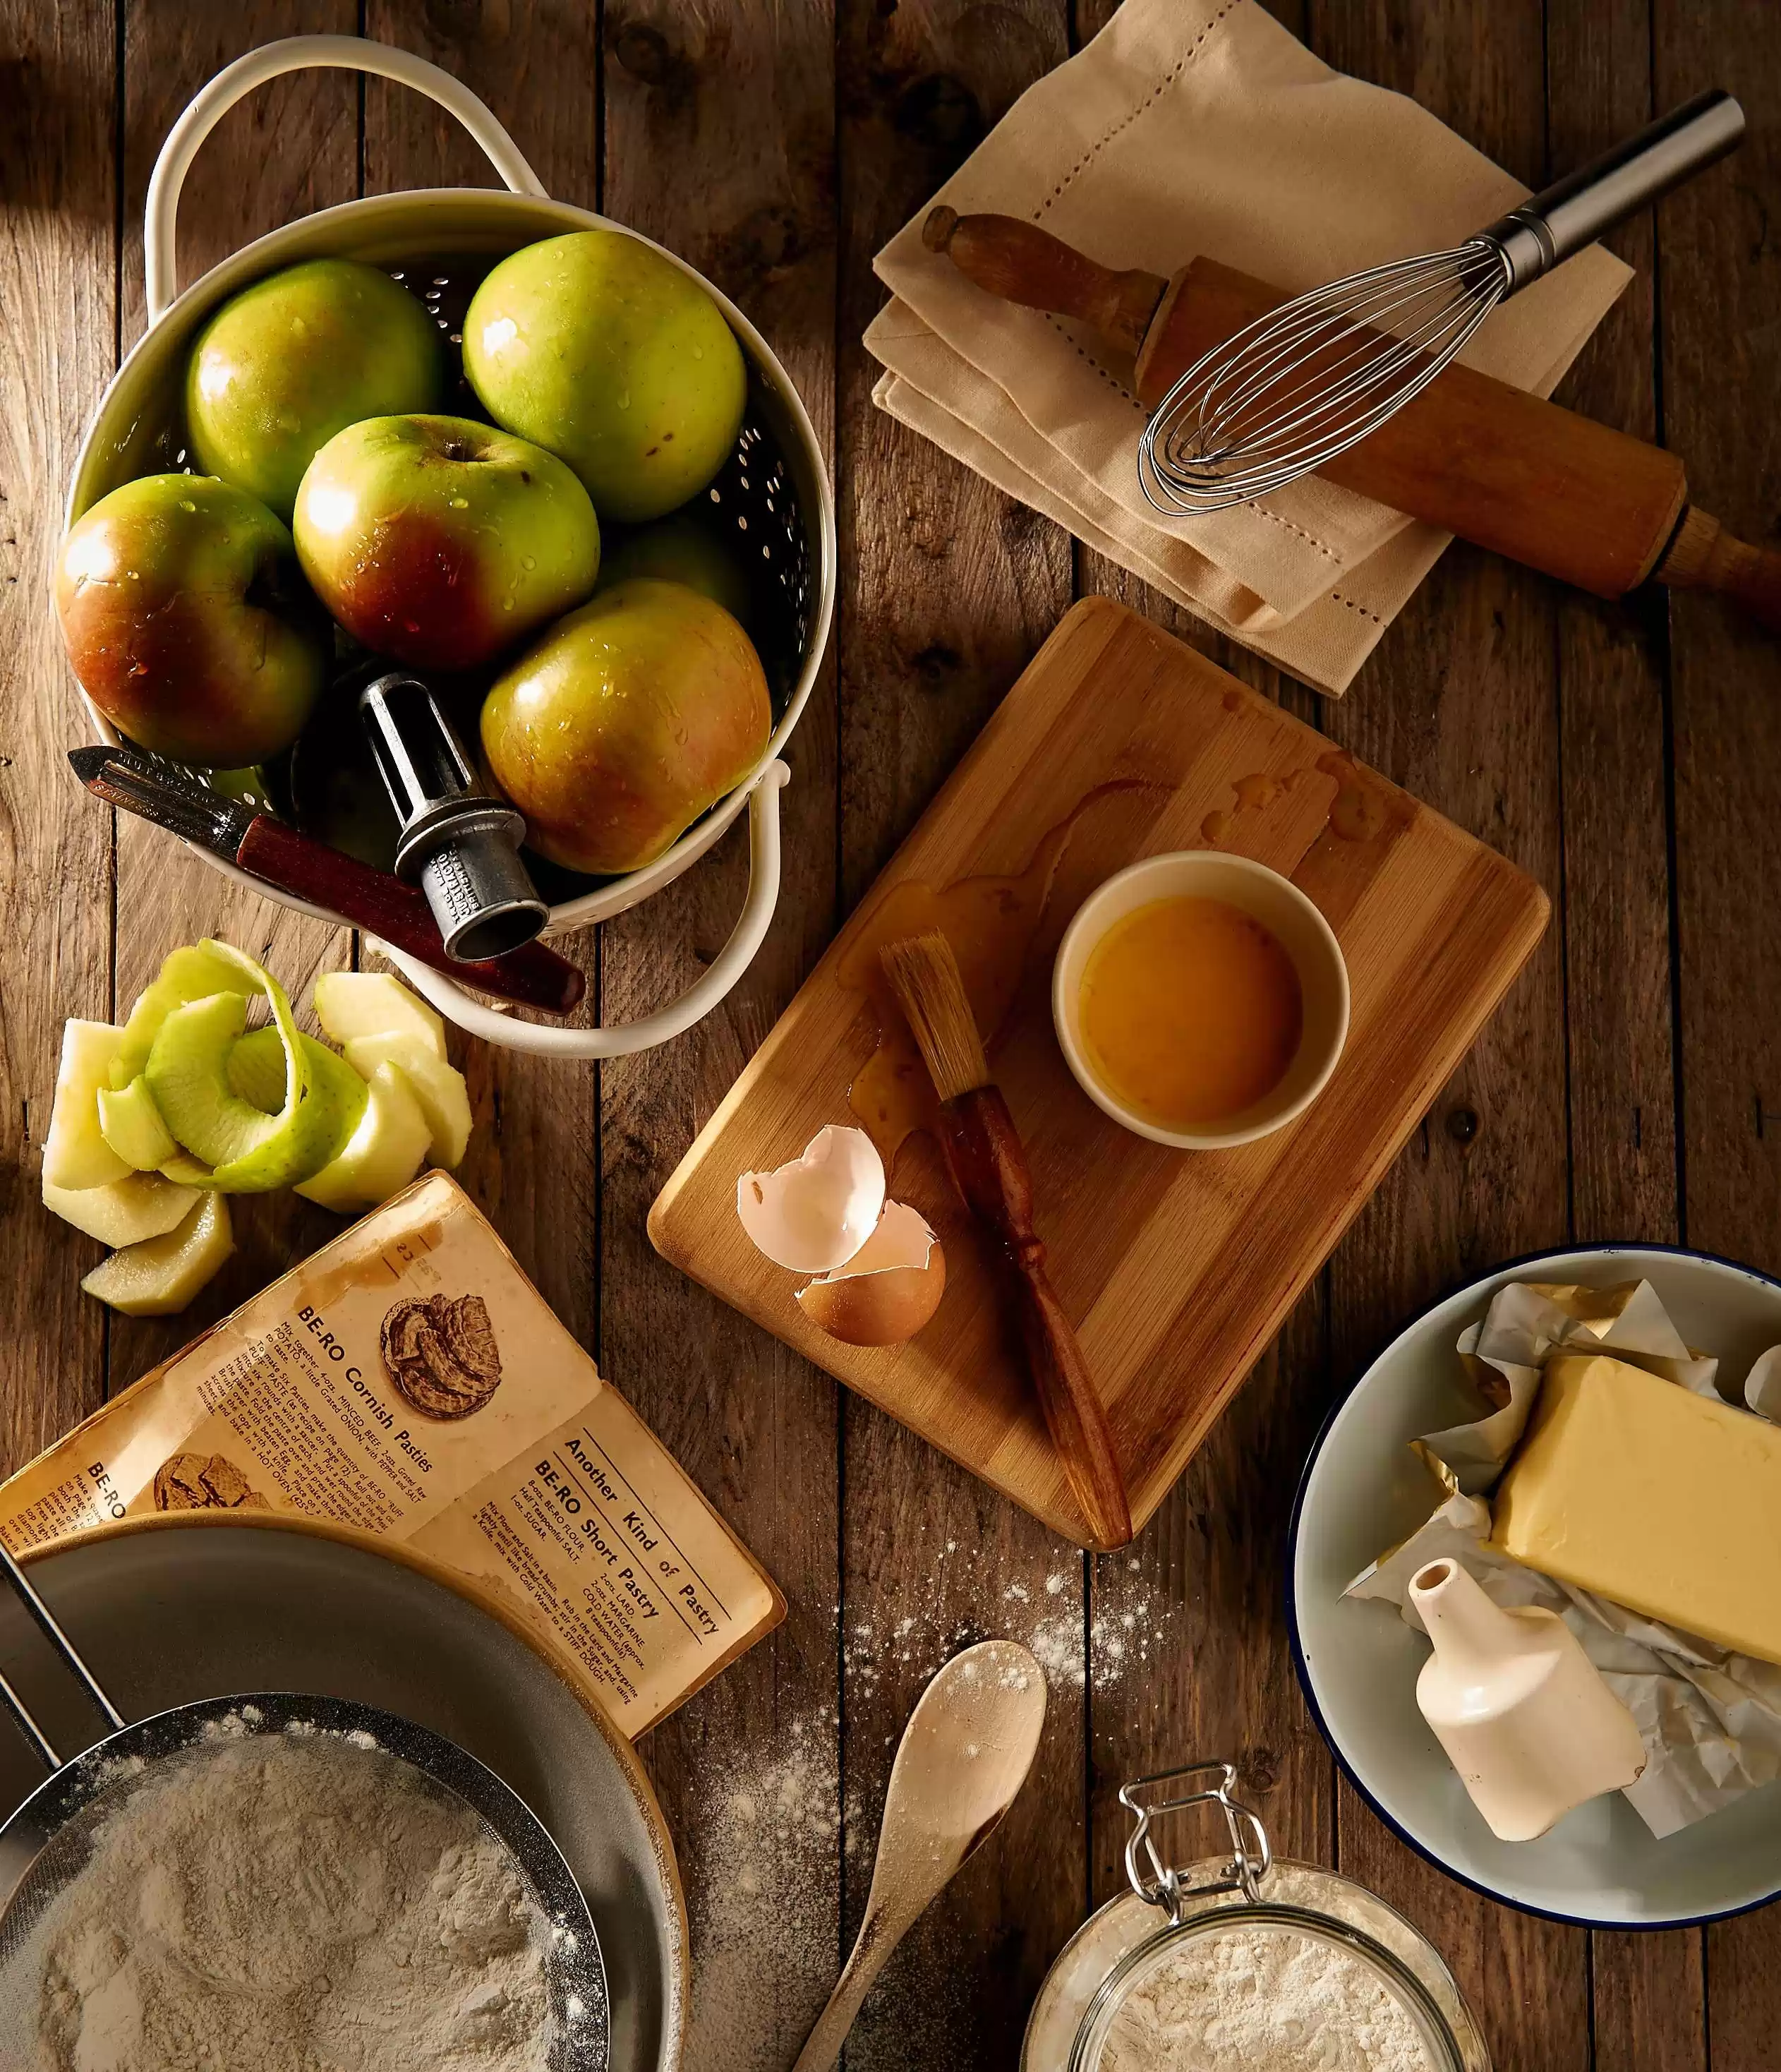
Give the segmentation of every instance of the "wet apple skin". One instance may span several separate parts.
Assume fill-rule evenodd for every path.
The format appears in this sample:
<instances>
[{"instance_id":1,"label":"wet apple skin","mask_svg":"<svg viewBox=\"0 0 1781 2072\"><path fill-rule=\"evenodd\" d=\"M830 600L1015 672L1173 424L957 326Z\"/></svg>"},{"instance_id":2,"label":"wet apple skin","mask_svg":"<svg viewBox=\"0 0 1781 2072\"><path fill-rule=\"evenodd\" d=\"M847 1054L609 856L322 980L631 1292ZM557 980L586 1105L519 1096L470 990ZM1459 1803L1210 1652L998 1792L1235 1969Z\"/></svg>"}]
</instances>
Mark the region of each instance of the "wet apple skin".
<instances>
[{"instance_id":1,"label":"wet apple skin","mask_svg":"<svg viewBox=\"0 0 1781 2072\"><path fill-rule=\"evenodd\" d=\"M143 747L204 767L232 768L265 760L286 747L306 725L325 684L330 646L323 619L302 582L289 532L273 513L245 491L212 478L173 474L138 478L101 500L72 528L59 557L54 594L65 647L80 684L112 725Z\"/></svg>"},{"instance_id":2,"label":"wet apple skin","mask_svg":"<svg viewBox=\"0 0 1781 2072\"><path fill-rule=\"evenodd\" d=\"M299 489L294 520L298 554L318 596L336 621L372 651L417 668L458 672L486 663L590 594L598 573L601 534L591 501L574 473L555 457L514 436L471 420L424 414L370 419L339 434L315 455Z\"/></svg>"},{"instance_id":3,"label":"wet apple skin","mask_svg":"<svg viewBox=\"0 0 1781 2072\"><path fill-rule=\"evenodd\" d=\"M691 822L745 779L765 751L773 725L769 689L757 654L739 623L715 602L679 583L638 578L607 590L551 629L497 680L482 707L481 738L485 763L495 783L527 820L528 845L552 861L589 874L616 874L643 867L667 849Z\"/></svg>"}]
</instances>

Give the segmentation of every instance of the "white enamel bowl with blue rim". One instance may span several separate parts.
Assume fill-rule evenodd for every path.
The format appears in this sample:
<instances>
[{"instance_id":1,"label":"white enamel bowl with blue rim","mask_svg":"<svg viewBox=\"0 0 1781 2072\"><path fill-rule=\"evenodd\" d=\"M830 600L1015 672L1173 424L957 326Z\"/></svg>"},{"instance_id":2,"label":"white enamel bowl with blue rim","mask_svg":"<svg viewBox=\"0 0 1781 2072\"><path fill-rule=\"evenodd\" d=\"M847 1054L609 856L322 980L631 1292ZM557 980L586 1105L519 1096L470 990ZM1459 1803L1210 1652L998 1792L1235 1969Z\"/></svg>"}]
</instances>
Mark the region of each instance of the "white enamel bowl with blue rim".
<instances>
[{"instance_id":1,"label":"white enamel bowl with blue rim","mask_svg":"<svg viewBox=\"0 0 1781 2072\"><path fill-rule=\"evenodd\" d=\"M1350 1779L1387 1824L1438 1868L1485 1895L1529 1911L1586 1926L1653 1929L1696 1924L1756 1907L1781 1894L1781 1788L1771 1784L1675 1836L1657 1840L1618 1793L1590 1802L1533 1843L1502 1843L1485 1826L1417 1708L1414 1688L1428 1644L1386 1604L1342 1599L1346 1584L1384 1549L1405 1539L1431 1508L1434 1485L1405 1442L1476 1415L1476 1400L1455 1351L1455 1341L1504 1283L1518 1280L1601 1285L1649 1279L1686 1341L1721 1358L1720 1384L1735 1397L1754 1356L1781 1340L1781 1282L1715 1256L1665 1248L1621 1246L1554 1252L1511 1262L1435 1304L1401 1330L1372 1363L1331 1415L1306 1464L1291 1523L1287 1609L1295 1658L1311 1712Z\"/></svg>"}]
</instances>

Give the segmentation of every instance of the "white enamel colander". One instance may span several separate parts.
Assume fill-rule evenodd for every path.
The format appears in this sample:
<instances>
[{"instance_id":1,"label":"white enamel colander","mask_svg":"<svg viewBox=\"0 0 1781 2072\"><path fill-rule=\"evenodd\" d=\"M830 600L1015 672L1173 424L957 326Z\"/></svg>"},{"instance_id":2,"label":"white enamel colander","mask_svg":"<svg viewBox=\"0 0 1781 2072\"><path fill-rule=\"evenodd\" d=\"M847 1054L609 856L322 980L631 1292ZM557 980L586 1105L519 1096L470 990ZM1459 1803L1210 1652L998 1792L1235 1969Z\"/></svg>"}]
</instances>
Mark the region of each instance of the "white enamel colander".
<instances>
[{"instance_id":1,"label":"white enamel colander","mask_svg":"<svg viewBox=\"0 0 1781 2072\"><path fill-rule=\"evenodd\" d=\"M148 330L111 381L84 438L75 467L67 512L69 524L121 482L171 463L155 446L176 420L186 352L201 324L222 302L268 272L318 256L347 257L392 268L441 253L496 258L540 239L588 228L626 229L597 213L552 199L487 106L448 72L406 51L355 37L314 35L274 42L229 64L195 97L167 134L148 187L144 231ZM671 253L663 253L713 295L737 337L749 366L749 402L741 446L715 487L753 544L780 550L779 577L792 631L774 681L776 723L765 754L750 774L652 865L568 895L551 906L547 936L581 928L624 911L671 882L712 848L746 807L749 814L750 880L741 912L728 943L692 987L654 1015L622 1026L577 1030L529 1022L490 1005L448 977L380 944L410 983L452 1022L497 1045L556 1056L601 1058L646 1050L683 1032L719 1004L747 968L766 935L781 884L778 794L790 776L781 753L810 698L834 614L837 553L834 508L815 431L786 372L741 310ZM347 68L380 75L419 90L457 117L485 153L507 189L432 189L363 199L322 211L257 239L178 292L174 225L183 182L200 146L226 110L257 86L281 74L312 68ZM345 918L284 894L202 849L207 861L263 896L342 927ZM119 737L88 701L83 701L99 739L115 746Z\"/></svg>"}]
</instances>

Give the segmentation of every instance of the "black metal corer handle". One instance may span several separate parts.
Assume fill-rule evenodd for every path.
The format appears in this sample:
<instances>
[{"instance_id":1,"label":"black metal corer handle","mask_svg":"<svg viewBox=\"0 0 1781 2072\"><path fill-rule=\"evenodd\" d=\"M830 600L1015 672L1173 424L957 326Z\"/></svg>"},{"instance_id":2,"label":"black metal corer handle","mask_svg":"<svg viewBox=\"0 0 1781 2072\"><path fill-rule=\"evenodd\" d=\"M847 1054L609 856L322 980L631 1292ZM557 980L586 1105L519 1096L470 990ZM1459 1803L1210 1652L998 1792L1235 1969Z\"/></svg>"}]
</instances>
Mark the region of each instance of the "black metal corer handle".
<instances>
[{"instance_id":1,"label":"black metal corer handle","mask_svg":"<svg viewBox=\"0 0 1781 2072\"><path fill-rule=\"evenodd\" d=\"M359 713L400 825L396 872L421 886L450 956L468 961L499 957L536 938L548 913L518 853L526 827L519 812L480 790L463 748L425 681L404 671L379 676L359 693Z\"/></svg>"}]
</instances>

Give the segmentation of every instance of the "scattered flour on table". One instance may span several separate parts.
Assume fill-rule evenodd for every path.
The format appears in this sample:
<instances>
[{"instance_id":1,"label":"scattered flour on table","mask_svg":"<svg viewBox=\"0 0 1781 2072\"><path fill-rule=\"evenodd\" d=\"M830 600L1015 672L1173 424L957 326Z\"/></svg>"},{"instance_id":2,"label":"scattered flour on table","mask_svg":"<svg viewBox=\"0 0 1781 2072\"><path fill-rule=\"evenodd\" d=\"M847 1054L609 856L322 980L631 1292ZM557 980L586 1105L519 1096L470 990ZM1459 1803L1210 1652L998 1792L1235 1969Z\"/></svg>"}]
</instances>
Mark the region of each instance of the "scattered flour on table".
<instances>
[{"instance_id":1,"label":"scattered flour on table","mask_svg":"<svg viewBox=\"0 0 1781 2072\"><path fill-rule=\"evenodd\" d=\"M92 1857L46 1910L14 1963L35 1967L20 1997L35 2016L31 2072L547 2072L554 2029L547 1982L550 1929L507 1848L468 1807L438 1796L410 1767L381 1751L329 1734L248 1736L238 1729L191 1755L150 1768L95 1827Z\"/></svg>"},{"instance_id":2,"label":"scattered flour on table","mask_svg":"<svg viewBox=\"0 0 1781 2072\"><path fill-rule=\"evenodd\" d=\"M1426 2049L1413 2019L1369 1967L1347 1951L1303 1936L1251 1928L1188 1941L1131 1992L1111 2025L1099 2059L1099 2072L1434 2072Z\"/></svg>"}]
</instances>

